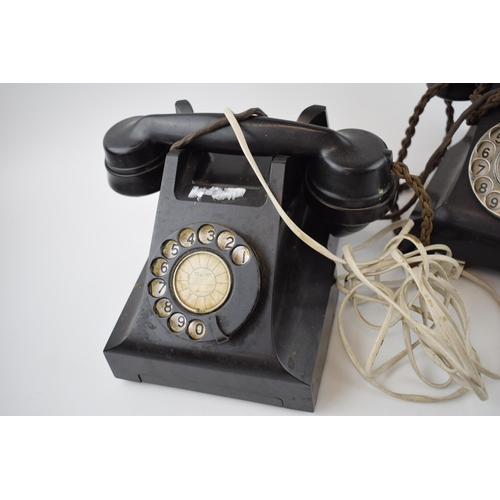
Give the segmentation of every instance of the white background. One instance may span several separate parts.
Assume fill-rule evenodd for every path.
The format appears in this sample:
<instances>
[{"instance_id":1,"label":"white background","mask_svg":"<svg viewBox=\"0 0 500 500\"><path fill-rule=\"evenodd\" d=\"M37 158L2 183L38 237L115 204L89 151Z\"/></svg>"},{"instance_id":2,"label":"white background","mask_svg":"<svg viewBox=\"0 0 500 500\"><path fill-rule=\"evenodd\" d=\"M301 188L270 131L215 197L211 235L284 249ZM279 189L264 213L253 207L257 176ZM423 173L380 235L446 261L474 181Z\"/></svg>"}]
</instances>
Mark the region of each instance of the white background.
<instances>
[{"instance_id":1,"label":"white background","mask_svg":"<svg viewBox=\"0 0 500 500\"><path fill-rule=\"evenodd\" d=\"M123 197L109 189L103 162L102 136L117 121L135 115L173 113L175 100L188 99L196 112L220 112L228 105L235 113L258 105L271 117L295 120L303 109L312 104L327 105L330 128L362 128L379 135L396 154L413 108L427 88L422 84L203 84L1 85L0 90L0 174L0 227L2 238L0 249L0 315L2 328L0 358L0 413L7 415L290 415L314 417L328 415L498 415L500 411L500 381L484 378L490 399L484 403L471 393L445 403L423 404L400 401L383 394L362 380L348 359L334 328L316 409L313 415L296 411L154 385L134 383L113 378L102 351L147 257L159 194L138 198ZM456 285L469 305L472 321L472 340L487 368L500 373L499 307L484 293L471 284L460 282ZM413 173L420 173L427 159L443 139L445 122L444 103L436 97L422 116L407 162ZM500 293L500 274L479 268L475 270ZM407 386L397 371L392 387L398 390L427 390L419 384ZM348 240L357 243L385 224L381 221ZM457 117L465 104L457 103Z\"/></svg>"},{"instance_id":2,"label":"white background","mask_svg":"<svg viewBox=\"0 0 500 500\"><path fill-rule=\"evenodd\" d=\"M470 394L453 404L427 405L400 404L367 385L352 368L334 334L316 410L313 415L113 379L101 352L146 257L156 206L156 198L128 199L111 192L105 178L101 141L106 130L117 121L135 114L172 112L175 99L189 98L196 111L218 112L229 105L236 111L257 105L274 117L296 119L301 110L312 103L327 104L332 128L359 127L377 133L397 152L412 109L425 89L424 84L321 86L147 85L39 88L0 88L0 226L2 237L0 248L0 414L180 415L213 412L214 417L80 418L2 418L0 465L3 473L0 490L5 498L25 498L47 492L53 498L160 498L165 496L251 499L275 496L288 498L373 497L374 493L397 499L489 497L497 488L497 464L490 458L498 448L498 419L464 418L349 417L353 415L439 415L498 414L498 383L486 379L491 401L483 404ZM0 82L368 82L495 81L495 65L485 63L495 44L494 15L496 3L485 1L473 12L434 0L399 6L391 2L310 2L298 4L257 0L242 5L220 0L213 2L87 2L83 5L52 0L37 3L28 1L3 5L2 13ZM487 364L498 371L497 307L475 291L465 293L474 315L474 342ZM417 174L442 137L444 122L442 102L424 114L408 161ZM498 273L482 272L499 291ZM481 23L480 43L468 35Z\"/></svg>"}]
</instances>

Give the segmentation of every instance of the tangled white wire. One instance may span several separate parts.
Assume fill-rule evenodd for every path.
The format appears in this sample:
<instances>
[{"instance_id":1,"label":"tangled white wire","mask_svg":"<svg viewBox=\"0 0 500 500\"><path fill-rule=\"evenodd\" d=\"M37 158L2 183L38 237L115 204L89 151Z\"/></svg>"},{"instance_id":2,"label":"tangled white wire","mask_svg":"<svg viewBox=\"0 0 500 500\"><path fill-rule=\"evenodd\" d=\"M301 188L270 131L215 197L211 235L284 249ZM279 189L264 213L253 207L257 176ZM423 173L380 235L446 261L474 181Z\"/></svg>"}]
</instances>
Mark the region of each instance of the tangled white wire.
<instances>
[{"instance_id":1,"label":"tangled white wire","mask_svg":"<svg viewBox=\"0 0 500 500\"><path fill-rule=\"evenodd\" d=\"M401 399L419 402L432 402L453 399L471 390L482 400L489 398L482 379L482 374L500 380L500 376L486 369L482 364L470 341L470 320L466 305L449 280L465 277L484 288L500 306L500 296L485 283L463 270L463 266L453 258L449 247L442 245L430 245L426 247L414 236L409 233L413 225L412 220L402 220L388 226L361 245L353 249L349 244L342 245L343 257L339 258L307 235L290 219L279 204L264 179L249 149L240 126L231 110L226 109L224 113L235 133L242 150L277 211L292 232L309 246L327 258L343 266L347 273L336 279L337 288L345 294L337 315L340 336L349 357L359 373L370 383L387 394ZM422 381L434 388L446 388L455 380L461 387L450 395L436 397L417 394L404 394L391 391L375 379L407 356L415 372ZM358 317L366 327L380 331L363 367L348 341L343 320L346 306L349 302L353 304ZM375 361L390 328L400 321L402 325L405 349L400 352L378 367L374 368ZM448 374L448 380L443 383L435 383L424 376L415 359L414 350L419 344L435 364ZM402 229L385 247L378 258L357 264L354 253L371 245L397 228ZM360 311L360 305L370 302L381 304L386 310L385 318L380 325L371 324ZM403 270L405 275L403 279L382 281L382 276L398 269ZM403 254L398 248L403 240L408 240L415 246L416 250ZM411 332L417 336L417 340L412 343ZM369 293L360 293L368 288Z\"/></svg>"},{"instance_id":2,"label":"tangled white wire","mask_svg":"<svg viewBox=\"0 0 500 500\"><path fill-rule=\"evenodd\" d=\"M482 281L463 271L462 265L452 257L449 247L442 245L430 245L425 248L418 239L409 233L413 225L413 221L400 221L391 225L361 246L353 249L348 244L342 247L348 274L338 277L337 286L346 296L339 308L338 317L340 335L345 348L356 369L367 381L387 394L406 400L422 402L431 402L455 398L470 390L483 400L488 398L481 374L494 378L500 377L484 367L470 342L470 320L466 305L456 289L451 285L449 280L466 277L485 288L500 305L500 297ZM374 379L406 356L418 377L428 385L435 388L446 388L453 380L462 387L450 395L435 397L413 394L403 394L390 391ZM349 301L353 302L357 315L366 326L380 331L363 368L347 340L343 319L344 308ZM390 328L398 322L402 325L405 349L374 370L373 365ZM413 351L419 344L433 362L449 375L448 381L440 384L434 383L424 376L418 366ZM391 230L402 226L401 232L390 240L378 258L369 262L355 263L354 252L368 246ZM386 315L381 325L374 325L366 320L359 309L359 305L368 302L376 302L386 307ZM406 278L395 281L382 281L381 276L397 269L403 269ZM417 250L404 254L397 248L403 240L410 240ZM373 293L365 294L360 293L365 286ZM410 335L413 331L418 339L412 343Z\"/></svg>"}]
</instances>

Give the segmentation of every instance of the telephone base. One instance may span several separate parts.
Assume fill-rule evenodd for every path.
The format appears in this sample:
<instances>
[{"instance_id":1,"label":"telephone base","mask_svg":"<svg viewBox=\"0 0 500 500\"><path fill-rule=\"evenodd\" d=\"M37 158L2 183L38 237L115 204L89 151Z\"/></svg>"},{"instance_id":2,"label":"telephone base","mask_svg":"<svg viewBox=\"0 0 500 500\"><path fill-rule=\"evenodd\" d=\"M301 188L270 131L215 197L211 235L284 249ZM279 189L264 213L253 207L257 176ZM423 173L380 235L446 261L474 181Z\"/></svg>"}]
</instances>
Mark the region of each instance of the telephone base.
<instances>
[{"instance_id":1,"label":"telephone base","mask_svg":"<svg viewBox=\"0 0 500 500\"><path fill-rule=\"evenodd\" d=\"M246 158L230 155L203 154L187 151L172 151L166 158L162 187L149 258L105 348L105 356L115 376L123 379L147 382L307 411L314 411L332 327L337 295L334 279L335 264L298 239L286 226L262 188L254 185ZM318 220L317 216L304 201L302 181L307 164L301 158L283 157L259 157L258 162L279 202L306 234L335 253L338 241ZM208 196L193 198L188 195L194 187L238 187L232 176L247 177L245 196L231 200L215 200ZM208 275L206 283L220 291L221 302L202 310L195 310L205 289L195 287ZM247 250L245 259L236 264L226 244ZM206 259L224 264L216 275ZM193 288L185 287L183 281L193 283ZM199 336L192 328L200 326ZM231 294L223 295L229 285ZM227 276L218 283L219 276Z\"/></svg>"},{"instance_id":2,"label":"telephone base","mask_svg":"<svg viewBox=\"0 0 500 500\"><path fill-rule=\"evenodd\" d=\"M269 352L266 339L252 346L256 353L240 352L243 346L235 339L211 347L204 345L204 351L196 354L184 347L174 338L166 345L157 345L153 340L157 334L157 326L150 322L141 323L141 308L145 270L144 269L104 350L105 357L115 377L131 381L151 383L183 389L304 411L313 412L315 408L335 313L338 292L334 284L331 288L327 308L322 317L323 325L315 336L316 342L298 347L316 352L306 357L310 366L303 366L302 371L312 373L310 380L301 380L290 373L293 363L292 356L288 361L288 367L283 366L276 351ZM308 328L312 325L299 325L295 329ZM269 336L271 332L260 332L261 337ZM225 352L217 356L218 349Z\"/></svg>"}]
</instances>

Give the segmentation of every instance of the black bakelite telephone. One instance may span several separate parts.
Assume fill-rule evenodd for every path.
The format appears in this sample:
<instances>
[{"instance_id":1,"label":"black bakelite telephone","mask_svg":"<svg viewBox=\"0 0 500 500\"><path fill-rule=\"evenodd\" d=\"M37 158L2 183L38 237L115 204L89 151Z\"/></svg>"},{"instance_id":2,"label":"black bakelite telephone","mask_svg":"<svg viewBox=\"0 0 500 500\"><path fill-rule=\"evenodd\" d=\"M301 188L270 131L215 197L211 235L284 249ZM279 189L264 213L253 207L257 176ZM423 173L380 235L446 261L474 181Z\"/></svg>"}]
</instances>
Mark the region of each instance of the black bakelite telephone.
<instances>
[{"instance_id":1,"label":"black bakelite telephone","mask_svg":"<svg viewBox=\"0 0 500 500\"><path fill-rule=\"evenodd\" d=\"M333 321L337 292L334 282L335 265L300 241L282 221L243 155L232 129L224 127L196 138L187 147L168 151L173 143L222 117L218 114L195 114L187 101L176 102L177 114L136 117L119 122L104 137L105 161L110 186L122 195L141 196L161 190L149 257L103 352L116 378L154 383L308 411L314 411ZM240 124L260 170L284 210L301 229L334 252L340 235L358 230L387 213L396 198L397 184L391 169L392 155L382 140L367 131L351 129L336 132L328 128L325 107L311 105L294 122L265 117L251 117Z\"/></svg>"},{"instance_id":2,"label":"black bakelite telephone","mask_svg":"<svg viewBox=\"0 0 500 500\"><path fill-rule=\"evenodd\" d=\"M495 107L487 112L467 133L461 141L447 150L426 189L431 199L434 212L434 226L431 238L433 244L446 244L452 249L454 257L468 263L487 267L500 272L500 107ZM452 101L468 100L474 89L475 84L452 84L438 93L441 98ZM412 215L418 228L421 219L421 208L417 206ZM491 84L491 90L499 89L500 84Z\"/></svg>"}]
</instances>

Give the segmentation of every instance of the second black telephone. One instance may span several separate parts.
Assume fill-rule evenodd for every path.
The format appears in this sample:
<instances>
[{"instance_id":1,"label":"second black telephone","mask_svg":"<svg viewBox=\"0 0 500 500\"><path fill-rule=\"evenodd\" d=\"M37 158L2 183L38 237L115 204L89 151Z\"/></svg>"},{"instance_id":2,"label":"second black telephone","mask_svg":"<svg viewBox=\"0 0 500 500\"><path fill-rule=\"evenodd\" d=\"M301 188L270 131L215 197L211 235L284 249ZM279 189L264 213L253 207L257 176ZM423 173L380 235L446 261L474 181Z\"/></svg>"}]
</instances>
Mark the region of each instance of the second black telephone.
<instances>
[{"instance_id":1,"label":"second black telephone","mask_svg":"<svg viewBox=\"0 0 500 500\"><path fill-rule=\"evenodd\" d=\"M474 265L483 266L500 271L500 260L498 256L500 247L499 219L500 215L500 107L494 107L486 113L469 129L464 138L447 150L427 187L427 191L433 202L432 207L435 213L432 243L445 244L453 250L454 257ZM437 95L443 99L460 101L468 100L474 89L475 84L451 84ZM421 210L418 205L412 215L417 227L421 220ZM496 83L491 85L492 91L498 91L500 85Z\"/></svg>"},{"instance_id":2,"label":"second black telephone","mask_svg":"<svg viewBox=\"0 0 500 500\"><path fill-rule=\"evenodd\" d=\"M105 356L116 378L154 383L308 411L314 410L333 322L337 292L334 282L335 264L315 252L296 237L283 222L241 152L231 127L223 127L194 139L188 146L169 151L173 143L221 118L220 114L194 114L188 101L178 101L176 114L135 117L123 120L110 129L104 139L106 167L111 188L130 197L144 195L161 190L149 256L105 349ZM293 122L254 115L240 124L261 172L283 209L302 230L335 252L338 236L361 229L386 214L395 199L397 185L391 169L392 155L382 140L367 131L352 129L335 132L328 127L325 107L310 106Z\"/></svg>"}]
</instances>

